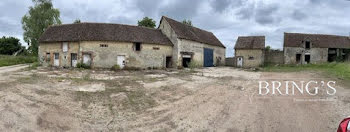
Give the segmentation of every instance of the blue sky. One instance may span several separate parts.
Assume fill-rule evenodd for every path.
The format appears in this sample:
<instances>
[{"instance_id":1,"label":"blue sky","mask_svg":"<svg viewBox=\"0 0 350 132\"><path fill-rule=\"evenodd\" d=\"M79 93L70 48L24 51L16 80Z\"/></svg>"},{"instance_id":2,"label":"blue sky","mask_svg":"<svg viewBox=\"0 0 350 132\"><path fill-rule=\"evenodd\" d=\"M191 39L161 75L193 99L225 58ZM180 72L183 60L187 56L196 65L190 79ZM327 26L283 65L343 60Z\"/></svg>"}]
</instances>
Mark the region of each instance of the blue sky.
<instances>
[{"instance_id":1,"label":"blue sky","mask_svg":"<svg viewBox=\"0 0 350 132\"><path fill-rule=\"evenodd\" d=\"M238 36L261 35L266 36L266 45L281 49L283 44L283 32L294 32L328 34L343 35L348 36L350 31L350 1L346 0L244 0L52 0L54 7L59 9L61 13L61 19L63 23L72 23L75 19L79 19L84 22L99 22L116 23L136 25L137 21L146 16L153 18L158 23L160 18L164 15L180 21L184 19L191 19L194 26L213 32L218 38L227 48L226 56L233 56L233 48ZM0 36L12 36L23 39L23 31L21 25L21 17L27 13L28 9L32 4L31 0L0 0ZM23 45L27 45L22 41Z\"/></svg>"}]
</instances>

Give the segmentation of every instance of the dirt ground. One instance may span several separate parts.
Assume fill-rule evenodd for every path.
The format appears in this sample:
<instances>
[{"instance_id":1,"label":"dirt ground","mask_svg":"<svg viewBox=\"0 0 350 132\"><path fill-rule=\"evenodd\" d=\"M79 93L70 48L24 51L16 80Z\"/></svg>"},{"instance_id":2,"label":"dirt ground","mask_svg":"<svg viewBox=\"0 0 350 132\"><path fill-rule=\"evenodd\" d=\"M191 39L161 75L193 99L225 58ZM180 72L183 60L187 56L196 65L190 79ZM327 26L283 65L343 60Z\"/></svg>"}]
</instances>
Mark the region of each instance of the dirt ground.
<instances>
[{"instance_id":1,"label":"dirt ground","mask_svg":"<svg viewBox=\"0 0 350 132\"><path fill-rule=\"evenodd\" d=\"M102 131L234 131L260 132L281 131L287 132L296 131L304 132L315 131L325 132L336 131L339 122L344 118L350 115L350 90L337 79L325 77L319 73L309 72L291 72L285 73L245 71L240 69L225 67L207 68L192 70L163 70L129 71L87 70L73 70L45 68L41 67L36 70L24 69L19 71L17 66L0 68L0 130L7 131ZM306 81L310 80L327 81L336 79L337 83L336 87L337 93L333 96L325 95L323 90L316 96L302 94L292 95L258 95L259 81Z\"/></svg>"}]
</instances>

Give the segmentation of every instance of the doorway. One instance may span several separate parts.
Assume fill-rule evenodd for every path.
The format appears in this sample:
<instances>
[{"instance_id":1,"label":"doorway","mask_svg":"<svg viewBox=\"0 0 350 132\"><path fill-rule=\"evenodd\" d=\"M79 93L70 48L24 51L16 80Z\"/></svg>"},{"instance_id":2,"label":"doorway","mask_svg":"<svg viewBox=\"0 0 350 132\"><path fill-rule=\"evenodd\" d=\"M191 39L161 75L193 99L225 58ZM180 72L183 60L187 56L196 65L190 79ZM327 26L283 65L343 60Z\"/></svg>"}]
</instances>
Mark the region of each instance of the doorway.
<instances>
[{"instance_id":1,"label":"doorway","mask_svg":"<svg viewBox=\"0 0 350 132\"><path fill-rule=\"evenodd\" d=\"M310 63L310 59L311 59L310 55L305 55L305 60L306 64L309 64Z\"/></svg>"},{"instance_id":2,"label":"doorway","mask_svg":"<svg viewBox=\"0 0 350 132\"><path fill-rule=\"evenodd\" d=\"M58 67L59 65L59 53L54 53L54 66Z\"/></svg>"},{"instance_id":3,"label":"doorway","mask_svg":"<svg viewBox=\"0 0 350 132\"><path fill-rule=\"evenodd\" d=\"M204 67L212 67L213 65L213 49L205 48L204 49Z\"/></svg>"},{"instance_id":4,"label":"doorway","mask_svg":"<svg viewBox=\"0 0 350 132\"><path fill-rule=\"evenodd\" d=\"M243 67L243 57L237 57L237 67Z\"/></svg>"},{"instance_id":5,"label":"doorway","mask_svg":"<svg viewBox=\"0 0 350 132\"><path fill-rule=\"evenodd\" d=\"M118 55L117 58L117 63L120 67L122 70L125 66L125 56L123 55Z\"/></svg>"},{"instance_id":6,"label":"doorway","mask_svg":"<svg viewBox=\"0 0 350 132\"><path fill-rule=\"evenodd\" d=\"M171 61L172 57L166 57L166 68L170 68L172 65Z\"/></svg>"},{"instance_id":7,"label":"doorway","mask_svg":"<svg viewBox=\"0 0 350 132\"><path fill-rule=\"evenodd\" d=\"M72 67L76 67L78 61L77 58L77 54L75 53L71 53L71 65Z\"/></svg>"},{"instance_id":8,"label":"doorway","mask_svg":"<svg viewBox=\"0 0 350 132\"><path fill-rule=\"evenodd\" d=\"M296 63L299 64L300 64L301 60L301 54L296 54Z\"/></svg>"}]
</instances>

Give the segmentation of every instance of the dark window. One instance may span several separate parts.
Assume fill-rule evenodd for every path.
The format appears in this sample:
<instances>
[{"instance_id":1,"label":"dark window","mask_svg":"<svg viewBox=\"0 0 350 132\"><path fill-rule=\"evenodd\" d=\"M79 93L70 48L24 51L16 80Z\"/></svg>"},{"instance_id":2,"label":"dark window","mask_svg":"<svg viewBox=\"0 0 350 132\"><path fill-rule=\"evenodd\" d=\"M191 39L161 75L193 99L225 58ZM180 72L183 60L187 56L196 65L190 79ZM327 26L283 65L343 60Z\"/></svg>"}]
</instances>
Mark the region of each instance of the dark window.
<instances>
[{"instance_id":1,"label":"dark window","mask_svg":"<svg viewBox=\"0 0 350 132\"><path fill-rule=\"evenodd\" d=\"M251 56L247 59L251 60L254 60L254 57Z\"/></svg>"},{"instance_id":2,"label":"dark window","mask_svg":"<svg viewBox=\"0 0 350 132\"><path fill-rule=\"evenodd\" d=\"M305 43L305 47L306 49L310 49L310 41L306 41Z\"/></svg>"},{"instance_id":3,"label":"dark window","mask_svg":"<svg viewBox=\"0 0 350 132\"><path fill-rule=\"evenodd\" d=\"M141 51L141 43L134 43L134 47L135 51Z\"/></svg>"},{"instance_id":4,"label":"dark window","mask_svg":"<svg viewBox=\"0 0 350 132\"><path fill-rule=\"evenodd\" d=\"M108 45L106 44L100 44L100 47L108 47Z\"/></svg>"},{"instance_id":5,"label":"dark window","mask_svg":"<svg viewBox=\"0 0 350 132\"><path fill-rule=\"evenodd\" d=\"M153 47L153 50L159 50L161 48L157 47Z\"/></svg>"}]
</instances>

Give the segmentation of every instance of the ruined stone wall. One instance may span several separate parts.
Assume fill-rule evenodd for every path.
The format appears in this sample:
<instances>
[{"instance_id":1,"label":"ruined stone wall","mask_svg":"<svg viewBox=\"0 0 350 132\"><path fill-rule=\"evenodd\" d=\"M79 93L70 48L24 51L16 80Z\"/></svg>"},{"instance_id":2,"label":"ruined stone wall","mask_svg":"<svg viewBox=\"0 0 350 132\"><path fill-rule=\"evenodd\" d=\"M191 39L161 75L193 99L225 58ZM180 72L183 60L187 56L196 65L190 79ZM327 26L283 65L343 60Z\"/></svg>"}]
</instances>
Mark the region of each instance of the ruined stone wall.
<instances>
[{"instance_id":1,"label":"ruined stone wall","mask_svg":"<svg viewBox=\"0 0 350 132\"><path fill-rule=\"evenodd\" d=\"M264 63L271 64L284 64L284 53L283 51L275 50L268 50L270 51L265 51L264 57L265 57Z\"/></svg>"},{"instance_id":2,"label":"ruined stone wall","mask_svg":"<svg viewBox=\"0 0 350 132\"><path fill-rule=\"evenodd\" d=\"M258 67L263 65L264 63L264 51L260 49L236 49L235 52L235 57L239 57L242 56L243 58L243 67L245 68ZM251 57L252 57L252 59L248 59Z\"/></svg>"},{"instance_id":3,"label":"ruined stone wall","mask_svg":"<svg viewBox=\"0 0 350 132\"><path fill-rule=\"evenodd\" d=\"M328 49L326 48L312 48L308 50L304 49L306 48L296 47L284 47L284 63L287 64L297 64L296 58L296 54L301 54L301 57L300 64L306 64L305 60L305 56L306 54L310 54L311 60L310 58L310 63L314 64L327 62L328 58Z\"/></svg>"},{"instance_id":4,"label":"ruined stone wall","mask_svg":"<svg viewBox=\"0 0 350 132\"><path fill-rule=\"evenodd\" d=\"M236 58L234 57L228 57L230 58L226 58L225 61L225 66L229 66L234 67L236 66Z\"/></svg>"}]
</instances>

